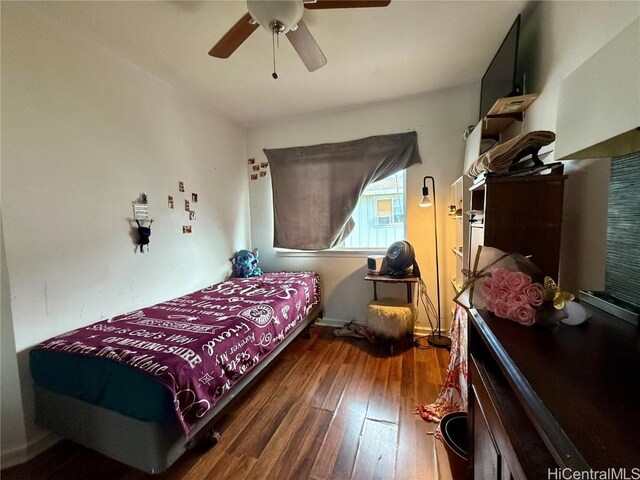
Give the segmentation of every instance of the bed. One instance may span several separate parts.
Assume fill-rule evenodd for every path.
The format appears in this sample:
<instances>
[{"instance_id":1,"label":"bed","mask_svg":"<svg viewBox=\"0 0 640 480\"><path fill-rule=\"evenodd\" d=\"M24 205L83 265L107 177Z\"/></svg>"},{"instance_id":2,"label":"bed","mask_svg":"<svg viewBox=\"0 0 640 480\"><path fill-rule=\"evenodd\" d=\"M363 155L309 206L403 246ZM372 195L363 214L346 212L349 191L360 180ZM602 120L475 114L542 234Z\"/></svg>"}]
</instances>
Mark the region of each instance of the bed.
<instances>
[{"instance_id":1,"label":"bed","mask_svg":"<svg viewBox=\"0 0 640 480\"><path fill-rule=\"evenodd\" d=\"M149 473L161 473L201 438L212 438L216 421L242 390L248 387L277 356L321 314L320 282L317 274L305 272L286 273L282 272L246 279L232 279L166 302L125 314L56 336L37 345L30 353L30 366L35 392L36 424L131 466Z\"/></svg>"}]
</instances>

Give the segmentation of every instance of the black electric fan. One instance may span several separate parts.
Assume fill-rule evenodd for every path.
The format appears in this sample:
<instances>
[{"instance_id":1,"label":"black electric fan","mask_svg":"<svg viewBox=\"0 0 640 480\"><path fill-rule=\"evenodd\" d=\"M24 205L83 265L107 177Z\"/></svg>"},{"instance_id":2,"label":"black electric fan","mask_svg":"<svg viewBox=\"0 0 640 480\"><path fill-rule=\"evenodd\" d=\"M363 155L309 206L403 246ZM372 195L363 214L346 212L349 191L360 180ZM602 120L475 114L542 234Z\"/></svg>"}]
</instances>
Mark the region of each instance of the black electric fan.
<instances>
[{"instance_id":1,"label":"black electric fan","mask_svg":"<svg viewBox=\"0 0 640 480\"><path fill-rule=\"evenodd\" d=\"M381 268L381 274L397 278L416 277L418 281L419 298L422 303L430 325L432 330L431 334L427 336L431 345L439 347L448 347L450 340L446 337L436 336L434 327L432 321L432 316L439 320L439 306L437 312L427 292L426 285L422 279L419 267L415 258L415 252L412 246L409 242L403 240L392 243L387 250ZM425 348L420 342L420 337L414 341L415 346L419 348ZM440 331L438 320L438 332Z\"/></svg>"},{"instance_id":2,"label":"black electric fan","mask_svg":"<svg viewBox=\"0 0 640 480\"><path fill-rule=\"evenodd\" d=\"M420 278L420 273L419 268L415 259L415 253L413 248L409 242L403 240L395 242L388 247L381 270L381 274L400 278L412 276Z\"/></svg>"}]
</instances>

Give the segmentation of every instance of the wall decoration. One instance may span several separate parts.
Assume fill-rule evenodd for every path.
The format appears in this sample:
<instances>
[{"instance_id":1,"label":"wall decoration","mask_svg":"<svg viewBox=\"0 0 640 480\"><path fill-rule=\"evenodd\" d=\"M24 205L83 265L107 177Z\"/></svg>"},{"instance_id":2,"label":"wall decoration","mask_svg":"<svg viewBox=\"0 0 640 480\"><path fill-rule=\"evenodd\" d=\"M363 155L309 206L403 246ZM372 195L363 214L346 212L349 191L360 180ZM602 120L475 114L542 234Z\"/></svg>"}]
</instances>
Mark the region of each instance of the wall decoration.
<instances>
[{"instance_id":1,"label":"wall decoration","mask_svg":"<svg viewBox=\"0 0 640 480\"><path fill-rule=\"evenodd\" d=\"M145 193L140 193L138 198L132 202L134 220L140 220L145 221L149 219L149 210L147 194Z\"/></svg>"},{"instance_id":2,"label":"wall decoration","mask_svg":"<svg viewBox=\"0 0 640 480\"><path fill-rule=\"evenodd\" d=\"M149 225L145 227L140 222L140 220L136 220L136 224L138 225L138 244L140 247L140 252L144 254L144 246L147 245L147 252L149 251L149 247L151 231L151 224L153 223L153 219L149 221Z\"/></svg>"},{"instance_id":3,"label":"wall decoration","mask_svg":"<svg viewBox=\"0 0 640 480\"><path fill-rule=\"evenodd\" d=\"M184 226L183 227L183 234L190 234L192 233L192 229L191 225L186 225Z\"/></svg>"},{"instance_id":4,"label":"wall decoration","mask_svg":"<svg viewBox=\"0 0 640 480\"><path fill-rule=\"evenodd\" d=\"M168 196L168 208L173 209L174 209L174 201L173 196Z\"/></svg>"},{"instance_id":5,"label":"wall decoration","mask_svg":"<svg viewBox=\"0 0 640 480\"><path fill-rule=\"evenodd\" d=\"M185 192L184 186L184 182L182 181L180 181L178 182L179 192Z\"/></svg>"},{"instance_id":6,"label":"wall decoration","mask_svg":"<svg viewBox=\"0 0 640 480\"><path fill-rule=\"evenodd\" d=\"M190 211L190 205L189 200L184 199L186 200L184 200L185 204L185 211Z\"/></svg>"},{"instance_id":7,"label":"wall decoration","mask_svg":"<svg viewBox=\"0 0 640 480\"><path fill-rule=\"evenodd\" d=\"M248 164L251 165L255 164L256 161L255 158L249 158L248 160Z\"/></svg>"},{"instance_id":8,"label":"wall decoration","mask_svg":"<svg viewBox=\"0 0 640 480\"><path fill-rule=\"evenodd\" d=\"M268 168L269 164L267 160L266 162L261 162L260 165L261 168L264 169Z\"/></svg>"},{"instance_id":9,"label":"wall decoration","mask_svg":"<svg viewBox=\"0 0 640 480\"><path fill-rule=\"evenodd\" d=\"M258 174L250 174L252 175L250 177L252 181L255 180L259 179L258 178Z\"/></svg>"},{"instance_id":10,"label":"wall decoration","mask_svg":"<svg viewBox=\"0 0 640 480\"><path fill-rule=\"evenodd\" d=\"M133 231L131 235L136 243L136 251L139 244L140 247L140 252L144 254L144 245L147 245L147 251L149 251L149 238L151 234L151 230L150 228L153 220L149 218L149 211L148 198L146 193L140 193L137 199L132 202L133 212L133 221L131 224ZM148 221L147 225L144 224Z\"/></svg>"},{"instance_id":11,"label":"wall decoration","mask_svg":"<svg viewBox=\"0 0 640 480\"><path fill-rule=\"evenodd\" d=\"M189 211L189 221L190 219L192 221L196 219L196 212L194 211Z\"/></svg>"},{"instance_id":12,"label":"wall decoration","mask_svg":"<svg viewBox=\"0 0 640 480\"><path fill-rule=\"evenodd\" d=\"M192 203L197 203L198 201L198 194L196 193L192 193Z\"/></svg>"},{"instance_id":13,"label":"wall decoration","mask_svg":"<svg viewBox=\"0 0 640 480\"><path fill-rule=\"evenodd\" d=\"M260 170L260 166L258 165L253 165L252 167L252 171L254 172L258 172Z\"/></svg>"},{"instance_id":14,"label":"wall decoration","mask_svg":"<svg viewBox=\"0 0 640 480\"><path fill-rule=\"evenodd\" d=\"M267 173L266 171L260 171L259 174L260 178L266 177Z\"/></svg>"}]
</instances>

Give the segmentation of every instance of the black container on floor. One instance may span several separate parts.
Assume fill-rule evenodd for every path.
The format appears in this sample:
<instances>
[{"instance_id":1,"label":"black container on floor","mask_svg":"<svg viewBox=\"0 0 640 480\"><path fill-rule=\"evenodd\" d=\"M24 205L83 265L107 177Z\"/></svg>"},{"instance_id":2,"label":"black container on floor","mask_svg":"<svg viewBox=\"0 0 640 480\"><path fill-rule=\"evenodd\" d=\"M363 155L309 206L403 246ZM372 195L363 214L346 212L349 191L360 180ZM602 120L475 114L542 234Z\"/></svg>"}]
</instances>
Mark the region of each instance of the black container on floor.
<instances>
[{"instance_id":1,"label":"black container on floor","mask_svg":"<svg viewBox=\"0 0 640 480\"><path fill-rule=\"evenodd\" d=\"M453 480L467 480L469 475L468 468L468 450L467 446L468 436L468 428L467 413L463 412L456 412L445 415L440 422L440 427L452 474Z\"/></svg>"}]
</instances>

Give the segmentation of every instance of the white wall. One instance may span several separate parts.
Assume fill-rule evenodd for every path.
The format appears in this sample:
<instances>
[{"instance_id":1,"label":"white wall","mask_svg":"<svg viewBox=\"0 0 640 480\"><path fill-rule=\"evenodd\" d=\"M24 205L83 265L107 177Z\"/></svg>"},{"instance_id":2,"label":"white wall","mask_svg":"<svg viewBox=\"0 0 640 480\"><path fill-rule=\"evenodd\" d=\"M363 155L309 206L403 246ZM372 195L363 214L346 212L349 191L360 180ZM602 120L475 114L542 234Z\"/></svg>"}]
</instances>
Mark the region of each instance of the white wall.
<instances>
[{"instance_id":1,"label":"white wall","mask_svg":"<svg viewBox=\"0 0 640 480\"><path fill-rule=\"evenodd\" d=\"M32 388L28 368L27 349L46 338L127 311L178 296L221 280L230 270L229 255L249 243L249 195L246 174L246 132L212 110L96 44L41 16L36 5L2 2L2 215L11 298L12 325L18 359L28 441L34 440L40 433L32 423ZM136 253L128 218L132 218L132 202L140 192L148 193L153 224L149 253ZM192 235L183 235L181 225L189 224L177 181L184 180L187 192L199 193ZM5 414L20 419L24 418L19 403L3 404L3 453L5 448ZM2 395L20 389L14 378L2 376ZM175 210L167 209L167 198L171 194L175 199ZM5 338L3 310L3 356Z\"/></svg>"},{"instance_id":2,"label":"white wall","mask_svg":"<svg viewBox=\"0 0 640 480\"><path fill-rule=\"evenodd\" d=\"M525 17L522 33L523 41L527 42L531 66L527 89L540 94L536 101L527 111L524 127L524 131L539 130L556 131L556 117L561 81L611 40L640 15L640 2L604 2L588 1L584 2L536 2ZM606 159L569 161L565 163L565 172L569 177L566 183L560 271L560 281L565 289L576 292L582 289L602 290L604 286L607 205L610 161ZM630 106L622 104L616 107L621 110ZM553 154L547 160L553 160Z\"/></svg>"},{"instance_id":3,"label":"white wall","mask_svg":"<svg viewBox=\"0 0 640 480\"><path fill-rule=\"evenodd\" d=\"M6 262L4 235L0 218L0 254L1 264L0 279L1 283L0 288L1 325L0 330L1 375L0 406L0 444L2 448L2 466L8 460L12 462L22 460L21 452L26 442L26 434L22 409L22 400L21 389L17 387L19 383L19 375L12 320L11 309L10 288Z\"/></svg>"},{"instance_id":4,"label":"white wall","mask_svg":"<svg viewBox=\"0 0 640 480\"><path fill-rule=\"evenodd\" d=\"M472 84L429 93L416 97L289 122L268 125L250 130L248 136L248 156L256 158L258 162L266 160L262 149L345 141L375 135L416 130L423 163L407 169L407 239L416 249L418 262L428 287L431 298L436 299L434 260L432 209L419 208L423 176L432 175L436 180L438 211L438 227L442 237L439 244L443 323L447 329L453 291L450 280L456 262L450 250L453 221L446 216L450 185L461 175L464 152L462 133L467 126L476 122L479 99L479 84ZM310 256L302 257L286 257L278 254L273 248L273 216L270 175L265 178L250 182L251 201L252 245L260 250L261 266L268 270L291 269L296 270L305 269L320 272L323 284L325 311L327 318L345 320L366 320L366 306L372 298L372 285L362 279L366 274L366 255L351 257ZM405 290L401 287L380 286L381 296L405 297ZM422 312L420 326L425 326Z\"/></svg>"}]
</instances>

